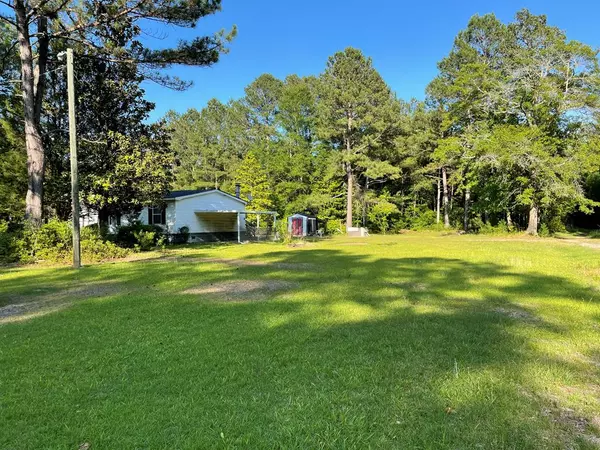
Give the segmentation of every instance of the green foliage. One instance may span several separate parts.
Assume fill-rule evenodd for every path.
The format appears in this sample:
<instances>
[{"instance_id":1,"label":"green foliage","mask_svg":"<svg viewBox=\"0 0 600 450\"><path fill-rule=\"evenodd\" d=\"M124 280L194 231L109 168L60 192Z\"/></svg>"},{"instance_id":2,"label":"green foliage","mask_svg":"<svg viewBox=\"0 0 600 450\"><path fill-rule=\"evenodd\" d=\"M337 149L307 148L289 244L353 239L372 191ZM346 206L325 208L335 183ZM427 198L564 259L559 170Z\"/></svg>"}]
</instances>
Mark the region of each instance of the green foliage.
<instances>
[{"instance_id":1,"label":"green foliage","mask_svg":"<svg viewBox=\"0 0 600 450\"><path fill-rule=\"evenodd\" d=\"M89 261L89 262L123 258L129 254L128 250L119 246L114 243L104 239L96 226L82 227L81 234L81 239L80 246L84 261L84 262Z\"/></svg>"},{"instance_id":2,"label":"green foliage","mask_svg":"<svg viewBox=\"0 0 600 450\"><path fill-rule=\"evenodd\" d=\"M236 173L236 180L240 185L242 195L250 200L247 205L247 210L255 210L259 211L266 210L271 210L273 206L272 197L272 189L263 166L261 165L254 152L250 151L245 156Z\"/></svg>"},{"instance_id":3,"label":"green foliage","mask_svg":"<svg viewBox=\"0 0 600 450\"><path fill-rule=\"evenodd\" d=\"M546 223L542 223L539 230L538 235L541 237L548 237L552 234L547 224Z\"/></svg>"},{"instance_id":4,"label":"green foliage","mask_svg":"<svg viewBox=\"0 0 600 450\"><path fill-rule=\"evenodd\" d=\"M11 148L4 150L0 149L0 188L0 218L8 220L19 220L23 215L25 204L24 200L27 186L26 181L26 156L24 151L19 148Z\"/></svg>"},{"instance_id":5,"label":"green foliage","mask_svg":"<svg viewBox=\"0 0 600 450\"><path fill-rule=\"evenodd\" d=\"M290 243L292 240L292 236L288 229L288 224L287 220L281 220L277 222L275 229L275 235L277 239L281 242L286 243Z\"/></svg>"},{"instance_id":6,"label":"green foliage","mask_svg":"<svg viewBox=\"0 0 600 450\"><path fill-rule=\"evenodd\" d=\"M185 226L179 228L178 232L178 236L177 236L180 243L186 243L189 241L190 233L189 227Z\"/></svg>"},{"instance_id":7,"label":"green foliage","mask_svg":"<svg viewBox=\"0 0 600 450\"><path fill-rule=\"evenodd\" d=\"M143 124L153 105L142 99L143 92L138 85L145 79L180 90L190 87L190 83L164 73L171 65L209 66L217 62L237 32L234 26L230 32L221 31L210 35L179 40L177 46L157 48L147 43L147 38L155 33L147 28L155 21L177 27L194 28L199 20L220 10L221 0L197 1L168 0L131 2L125 1L107 2L92 0L68 0L59 2L45 1L35 3L20 1L3 3L0 49L2 56L2 72L10 61L21 75L22 113L27 154L27 176L29 193L26 197L26 219L39 226L42 221L44 192L48 193L53 213L64 219L69 215L64 193L69 191L66 181L65 137L66 120L64 71L57 72L62 63L57 58L67 46L75 51L77 64L76 90L79 94L78 138L89 145L82 145L81 184L84 202L99 210L101 219L105 219L109 213L127 213L138 208L117 186L113 191L115 180L110 178L121 166L124 151L122 139L113 139L110 134L119 135L143 146L142 151L153 153L169 147L156 128ZM143 181L141 187L125 193L131 195L141 194L143 205L152 191ZM144 158L144 162L157 163L165 173L164 166L153 158ZM162 186L159 181L156 189L162 189L172 181L167 176ZM129 186L136 187L140 177L129 180ZM0 200L4 201L5 189L0 189ZM131 174L119 173L119 180ZM0 98L6 89L2 83ZM114 194L107 194L107 185ZM0 205L0 213L6 208Z\"/></svg>"},{"instance_id":8,"label":"green foliage","mask_svg":"<svg viewBox=\"0 0 600 450\"><path fill-rule=\"evenodd\" d=\"M0 263L10 263L18 261L19 257L17 243L18 235L19 234L12 230L8 222L0 222Z\"/></svg>"},{"instance_id":9,"label":"green foliage","mask_svg":"<svg viewBox=\"0 0 600 450\"><path fill-rule=\"evenodd\" d=\"M162 199L167 192L172 180L172 169L174 158L168 147L168 137L160 127L153 127L152 133L146 136L141 136L134 140L121 134L109 133L110 138L116 150L113 169L107 172L90 175L90 191L86 197L86 201L92 209L101 210L107 209L126 214L138 212L145 206L156 204Z\"/></svg>"},{"instance_id":10,"label":"green foliage","mask_svg":"<svg viewBox=\"0 0 600 450\"><path fill-rule=\"evenodd\" d=\"M80 195L83 205L89 209L98 211L102 222L106 222L109 215L120 215L138 212L144 206L157 203L169 188L173 178L172 173L175 160L169 145L169 135L163 123L147 124L148 117L155 105L144 99L144 90L140 87L143 78L131 64L110 63L92 58L78 57L75 61L77 104L77 119ZM46 98L48 105L46 130L53 137L46 142L46 164L45 197L47 205L51 207L59 218L66 220L70 214L70 171L68 135L64 130L68 112L66 103L67 91L64 74L60 72L52 72L48 77L51 82L47 89ZM53 46L53 51L57 52L64 49L64 44L56 42ZM75 47L76 53L85 54L85 48Z\"/></svg>"},{"instance_id":11,"label":"green foliage","mask_svg":"<svg viewBox=\"0 0 600 450\"><path fill-rule=\"evenodd\" d=\"M120 246L128 248L138 248L143 251L149 250L157 245L159 239L162 235L163 231L161 227L157 225L147 225L137 221L127 225L120 226L115 234L110 239Z\"/></svg>"},{"instance_id":12,"label":"green foliage","mask_svg":"<svg viewBox=\"0 0 600 450\"><path fill-rule=\"evenodd\" d=\"M563 216L577 209L589 213L595 204L583 195L582 183L587 175L599 167L598 145L586 125L600 108L600 98L596 95L600 84L600 72L596 51L584 44L568 40L562 31L547 24L545 15L535 16L525 9L517 13L514 23L503 24L494 15L474 16L466 29L457 35L452 52L439 63L440 74L428 87L430 102L445 113L443 129L448 138L460 143L452 153L461 157L448 158L448 151L443 151L443 161L456 169L458 186L467 182L479 201L476 207L487 214L501 214L522 206L530 209L536 218L538 211L559 211Z\"/></svg>"},{"instance_id":13,"label":"green foliage","mask_svg":"<svg viewBox=\"0 0 600 450\"><path fill-rule=\"evenodd\" d=\"M241 161L247 148L251 143L247 135L250 128L247 107L240 102L231 102L224 104L213 98L202 111L190 110L183 114L171 112L167 114L166 123L171 135L171 148L176 154L178 163L174 172L175 179L173 185L177 189L194 189L209 187L231 190L235 172Z\"/></svg>"},{"instance_id":14,"label":"green foliage","mask_svg":"<svg viewBox=\"0 0 600 450\"><path fill-rule=\"evenodd\" d=\"M319 78L291 76L281 81L269 74L261 75L246 88L244 98L224 104L213 99L201 112L192 110L181 116L170 115L168 120L174 137L172 144L182 163L177 169L178 187L226 186L230 191L239 180L244 195L253 197L249 209L275 209L284 217L300 211L310 211L321 219L338 221L348 214L346 198L352 194L353 224L365 224L378 233L404 229L442 229L447 215L447 225L488 233L504 232L504 223L512 217L511 229L526 229L529 210L535 207L541 221L557 231L573 211L591 212L596 205L590 175L600 170L600 143L589 115L600 109L594 95L598 73L587 46L568 42L562 33L547 25L543 16L532 16L524 10L508 25L491 15L473 17L466 30L459 33L451 53L439 63L440 75L429 85L427 102L399 102L368 59L358 50L350 48L332 55ZM559 59L552 60L552 75L539 80L538 66L543 60L535 48L521 41L527 28ZM585 81L572 79L573 91L561 92L569 75L561 64L573 64L574 58L584 62ZM520 57L528 72L518 72ZM523 111L513 106L522 101ZM530 87L526 80L536 80Z\"/></svg>"},{"instance_id":15,"label":"green foliage","mask_svg":"<svg viewBox=\"0 0 600 450\"><path fill-rule=\"evenodd\" d=\"M393 226L392 217L398 215L399 211L397 206L390 201L390 197L388 192L384 191L384 193L379 197L371 208L368 215L370 222L375 225L377 231L381 232L384 234Z\"/></svg>"},{"instance_id":16,"label":"green foliage","mask_svg":"<svg viewBox=\"0 0 600 450\"><path fill-rule=\"evenodd\" d=\"M338 235L345 234L346 230L346 226L344 221L339 219L328 219L325 223L325 234L330 235Z\"/></svg>"},{"instance_id":17,"label":"green foliage","mask_svg":"<svg viewBox=\"0 0 600 450\"><path fill-rule=\"evenodd\" d=\"M564 220L560 215L554 215L548 219L549 220L544 221L542 225L547 225L548 231L552 234L566 232L567 230L565 225Z\"/></svg>"},{"instance_id":18,"label":"green foliage","mask_svg":"<svg viewBox=\"0 0 600 450\"><path fill-rule=\"evenodd\" d=\"M500 235L508 233L512 231L508 229L507 225L503 222L494 225L489 222L485 222L479 217L477 217L472 220L472 230L480 234L491 235Z\"/></svg>"},{"instance_id":19,"label":"green foliage","mask_svg":"<svg viewBox=\"0 0 600 450\"><path fill-rule=\"evenodd\" d=\"M159 240L160 236L157 232L153 231L147 231L142 229L136 231L133 233L137 244L134 244L134 248L138 251L148 251L155 247L155 246L160 245Z\"/></svg>"},{"instance_id":20,"label":"green foliage","mask_svg":"<svg viewBox=\"0 0 600 450\"><path fill-rule=\"evenodd\" d=\"M343 167L346 181L348 200L353 195L353 182L361 176L367 179L392 179L398 175L399 169L390 162L390 150L399 125L400 117L400 110L398 102L380 75L374 68L371 59L365 57L358 49L348 48L329 57L326 69L320 78L318 111L319 117L318 135L339 152L339 160ZM353 216L352 201L347 201L347 223Z\"/></svg>"},{"instance_id":21,"label":"green foliage","mask_svg":"<svg viewBox=\"0 0 600 450\"><path fill-rule=\"evenodd\" d=\"M28 240L30 244L27 249L27 253L36 260L61 261L68 259L72 250L72 231L69 222L52 219L38 229L27 230L31 234Z\"/></svg>"},{"instance_id":22,"label":"green foliage","mask_svg":"<svg viewBox=\"0 0 600 450\"><path fill-rule=\"evenodd\" d=\"M38 228L31 227L28 223L10 226L6 223L0 223L0 262L5 263L17 262L24 263L31 263L43 261L64 263L70 261L72 257L72 230L69 222L52 219ZM80 244L81 254L84 262L91 262L122 258L128 254L128 250L120 247L111 242L106 241L101 237L97 227L85 227L81 229Z\"/></svg>"},{"instance_id":23,"label":"green foliage","mask_svg":"<svg viewBox=\"0 0 600 450\"><path fill-rule=\"evenodd\" d=\"M517 205L527 206L536 205L548 209L555 208L559 205L572 210L576 207L588 209L595 204L584 196L583 183L586 175L590 169L587 159L587 153L581 151L582 147L572 142L548 137L538 127L498 126L494 128L490 136L477 142L477 147L482 161L481 167L488 165L491 176L486 181L494 183L496 173L501 174L497 183L506 183L501 190L512 192ZM509 173L511 177L505 178L503 173Z\"/></svg>"},{"instance_id":24,"label":"green foliage","mask_svg":"<svg viewBox=\"0 0 600 450\"><path fill-rule=\"evenodd\" d=\"M419 206L409 208L405 214L407 224L410 229L415 230L419 230L430 229L435 225L436 217L435 212L428 208L424 205L417 205Z\"/></svg>"},{"instance_id":25,"label":"green foliage","mask_svg":"<svg viewBox=\"0 0 600 450\"><path fill-rule=\"evenodd\" d=\"M0 52L3 56L0 66L0 220L17 221L23 217L25 206L25 196L27 189L27 157L24 146L22 117L23 111L17 89L15 84L7 83L6 80L15 79L19 77L16 54L10 50L14 33L6 24L0 22Z\"/></svg>"},{"instance_id":26,"label":"green foliage","mask_svg":"<svg viewBox=\"0 0 600 450\"><path fill-rule=\"evenodd\" d=\"M49 43L51 57L71 45L81 57L76 58L81 197L85 207L99 211L103 223L110 214L130 214L159 201L167 190L216 187L232 193L236 182L241 182L244 196L252 196L249 208L275 210L281 217L307 210L324 221L350 216L353 222L383 232L408 228L436 228L446 221L448 226L477 230L514 218L511 229L526 229L529 215L546 224L551 232L559 232L573 217L600 211L595 179L600 171L600 142L597 123L600 116L600 70L595 49L583 43L568 40L564 32L547 23L547 18L522 10L507 24L491 14L472 17L465 29L459 32L448 55L439 62L439 75L428 85L426 102L398 100L367 56L352 47L331 55L319 77L291 75L283 79L264 73L246 87L243 98L225 103L213 99L201 110L167 114L165 123L146 124L153 104L145 100L140 83L149 77L181 88L185 84L152 71L176 61L193 64L211 64L225 48L228 36L220 34L164 51L126 47L139 35L132 9L108 28L120 36L98 35L111 59L91 58L100 50L85 44L95 26L84 29L76 42L54 36ZM64 75L58 71L49 72L44 102L46 172L45 187L47 205L58 218L67 219L70 213L70 191ZM26 187L23 124L17 118L24 115L15 88L0 86L0 219L20 220ZM150 17L167 15L181 25L217 11L220 3L180 5L167 1L159 11L153 1L147 5ZM9 53L3 76L18 77L19 61ZM9 50L14 40L14 30L4 27L0 49ZM122 60L127 55L135 61L143 56L146 69ZM599 213L588 216L588 227L598 226ZM60 16L47 17L55 25L69 18ZM77 12L89 20L97 11Z\"/></svg>"}]
</instances>

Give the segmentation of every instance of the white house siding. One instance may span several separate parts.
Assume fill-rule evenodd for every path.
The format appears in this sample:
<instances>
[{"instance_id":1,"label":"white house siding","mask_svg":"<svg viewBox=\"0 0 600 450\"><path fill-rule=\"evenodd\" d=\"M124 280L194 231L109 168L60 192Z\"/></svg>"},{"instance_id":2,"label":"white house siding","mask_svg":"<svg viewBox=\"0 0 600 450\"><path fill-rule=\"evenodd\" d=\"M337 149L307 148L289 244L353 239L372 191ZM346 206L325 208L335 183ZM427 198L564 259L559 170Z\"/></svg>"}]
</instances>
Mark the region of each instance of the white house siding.
<instances>
[{"instance_id":1,"label":"white house siding","mask_svg":"<svg viewBox=\"0 0 600 450\"><path fill-rule=\"evenodd\" d=\"M170 203L175 203L175 214L172 233L177 232L180 228L185 226L189 228L190 233L207 233L218 231L237 231L237 223L236 221L231 224L231 217L236 217L229 214L197 214L196 211L220 211L243 212L245 209L245 204L225 194L215 191L195 195L179 199ZM216 225L215 219L227 229L221 230L215 229ZM243 217L241 219L241 230L245 231L245 221ZM167 222L169 222L169 210L167 210ZM218 218L215 216L221 216L222 218Z\"/></svg>"},{"instance_id":2,"label":"white house siding","mask_svg":"<svg viewBox=\"0 0 600 450\"><path fill-rule=\"evenodd\" d=\"M164 228L167 233L173 234L178 232L178 228L175 227L175 220L176 208L175 201L170 200L166 202L166 226L162 228ZM135 219L145 225L149 224L148 223L148 218L149 212L146 206ZM130 224L125 215L121 219L121 225L125 226Z\"/></svg>"},{"instance_id":3,"label":"white house siding","mask_svg":"<svg viewBox=\"0 0 600 450\"><path fill-rule=\"evenodd\" d=\"M80 210L80 227L83 227L93 225L97 225L98 221L98 215L96 211L87 208L83 205L81 205Z\"/></svg>"},{"instance_id":4,"label":"white house siding","mask_svg":"<svg viewBox=\"0 0 600 450\"><path fill-rule=\"evenodd\" d=\"M245 209L245 203L219 191L210 191L178 198L166 200L166 223L163 227L164 231L171 235L178 234L181 227L188 227L191 242L236 239L238 230L237 212L244 213ZM143 224L148 224L148 207L142 209L136 219ZM240 214L240 232L245 234L245 214ZM116 218L109 226L110 232L117 232ZM120 222L122 226L130 225L127 217L123 216Z\"/></svg>"}]
</instances>

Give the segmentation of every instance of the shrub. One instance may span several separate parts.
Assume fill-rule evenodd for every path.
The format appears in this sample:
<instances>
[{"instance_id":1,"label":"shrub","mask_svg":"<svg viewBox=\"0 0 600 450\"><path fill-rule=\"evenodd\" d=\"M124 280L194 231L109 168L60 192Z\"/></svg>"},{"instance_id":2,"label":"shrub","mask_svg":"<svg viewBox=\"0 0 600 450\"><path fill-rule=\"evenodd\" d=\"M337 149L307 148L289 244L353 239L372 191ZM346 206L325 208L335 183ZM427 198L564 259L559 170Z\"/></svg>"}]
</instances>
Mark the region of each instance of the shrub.
<instances>
[{"instance_id":1,"label":"shrub","mask_svg":"<svg viewBox=\"0 0 600 450\"><path fill-rule=\"evenodd\" d=\"M435 225L436 216L436 212L423 205L423 206L410 209L407 213L407 223L411 229L415 230L419 230L428 229Z\"/></svg>"},{"instance_id":2,"label":"shrub","mask_svg":"<svg viewBox=\"0 0 600 450\"><path fill-rule=\"evenodd\" d=\"M497 225L493 225L489 222L485 222L479 217L474 217L471 223L471 228L475 231L480 234L493 235L497 235L509 233L510 231L507 226L504 222L498 223Z\"/></svg>"},{"instance_id":3,"label":"shrub","mask_svg":"<svg viewBox=\"0 0 600 450\"><path fill-rule=\"evenodd\" d=\"M600 230L593 230L588 232L588 237L592 239L600 239Z\"/></svg>"},{"instance_id":4,"label":"shrub","mask_svg":"<svg viewBox=\"0 0 600 450\"><path fill-rule=\"evenodd\" d=\"M555 233L566 232L566 228L564 223L561 217L560 217L556 215L554 216L553 216L546 222L549 233L553 234Z\"/></svg>"},{"instance_id":5,"label":"shrub","mask_svg":"<svg viewBox=\"0 0 600 450\"><path fill-rule=\"evenodd\" d=\"M376 226L377 230L385 234L390 227L390 221L393 216L399 213L397 206L389 201L385 198L380 198L372 207L368 215L370 222Z\"/></svg>"},{"instance_id":6,"label":"shrub","mask_svg":"<svg viewBox=\"0 0 600 450\"><path fill-rule=\"evenodd\" d=\"M12 230L10 224L6 222L0 222L0 263L10 263L18 261L17 242L18 234L16 230Z\"/></svg>"},{"instance_id":7,"label":"shrub","mask_svg":"<svg viewBox=\"0 0 600 450\"><path fill-rule=\"evenodd\" d=\"M178 231L182 241L182 243L187 243L189 239L190 234L189 227L185 226L181 227L180 227Z\"/></svg>"},{"instance_id":8,"label":"shrub","mask_svg":"<svg viewBox=\"0 0 600 450\"><path fill-rule=\"evenodd\" d=\"M541 237L549 237L551 234L551 232L547 224L543 223L542 223L539 230L538 235Z\"/></svg>"},{"instance_id":9,"label":"shrub","mask_svg":"<svg viewBox=\"0 0 600 450\"><path fill-rule=\"evenodd\" d=\"M136 240L134 247L136 250L145 251L149 251L158 244L158 240L160 236L154 231L147 231L143 229L134 232L134 236Z\"/></svg>"},{"instance_id":10,"label":"shrub","mask_svg":"<svg viewBox=\"0 0 600 450\"><path fill-rule=\"evenodd\" d=\"M31 263L42 260L53 262L66 262L72 259L72 236L71 223L54 219L38 228L33 228L28 225L21 225L13 231L5 224L0 224L0 261L4 263L11 262ZM99 261L124 257L128 254L128 250L117 246L113 243L103 240L97 227L84 227L81 231L80 247L83 261Z\"/></svg>"},{"instance_id":11,"label":"shrub","mask_svg":"<svg viewBox=\"0 0 600 450\"><path fill-rule=\"evenodd\" d=\"M275 227L275 239L282 242L286 243L290 241L291 239L291 235L288 230L288 224L287 220L282 220L278 221Z\"/></svg>"},{"instance_id":12,"label":"shrub","mask_svg":"<svg viewBox=\"0 0 600 450\"><path fill-rule=\"evenodd\" d=\"M96 236L81 240L81 247L82 259L85 261L95 262L113 259L123 258L129 254L129 250L122 248L111 242L107 241L103 241L100 237Z\"/></svg>"},{"instance_id":13,"label":"shrub","mask_svg":"<svg viewBox=\"0 0 600 450\"><path fill-rule=\"evenodd\" d=\"M171 244L184 244L188 242L190 236L189 227L185 226L179 228L178 233L171 235L170 240Z\"/></svg>"},{"instance_id":14,"label":"shrub","mask_svg":"<svg viewBox=\"0 0 600 450\"><path fill-rule=\"evenodd\" d=\"M68 260L72 253L72 241L73 237L70 223L56 219L52 219L47 223L42 225L38 230L31 233L33 238L32 243L32 250L31 255L35 255L35 259L54 261Z\"/></svg>"},{"instance_id":15,"label":"shrub","mask_svg":"<svg viewBox=\"0 0 600 450\"><path fill-rule=\"evenodd\" d=\"M325 234L329 235L342 234L346 234L346 227L344 221L340 219L330 219L325 222Z\"/></svg>"},{"instance_id":16,"label":"shrub","mask_svg":"<svg viewBox=\"0 0 600 450\"><path fill-rule=\"evenodd\" d=\"M409 227L406 221L403 217L398 217L397 219L392 222L391 230L391 233L399 234L408 229Z\"/></svg>"},{"instance_id":17,"label":"shrub","mask_svg":"<svg viewBox=\"0 0 600 450\"><path fill-rule=\"evenodd\" d=\"M145 240L144 247L146 247L148 238L151 236L146 233L152 233L152 242L150 248L156 245L159 238L163 233L162 227L155 225L145 225L139 222L135 222L130 225L119 227L116 234L112 236L112 240L118 245L123 247L132 248L139 246L140 250L143 247L138 239L141 237Z\"/></svg>"}]
</instances>

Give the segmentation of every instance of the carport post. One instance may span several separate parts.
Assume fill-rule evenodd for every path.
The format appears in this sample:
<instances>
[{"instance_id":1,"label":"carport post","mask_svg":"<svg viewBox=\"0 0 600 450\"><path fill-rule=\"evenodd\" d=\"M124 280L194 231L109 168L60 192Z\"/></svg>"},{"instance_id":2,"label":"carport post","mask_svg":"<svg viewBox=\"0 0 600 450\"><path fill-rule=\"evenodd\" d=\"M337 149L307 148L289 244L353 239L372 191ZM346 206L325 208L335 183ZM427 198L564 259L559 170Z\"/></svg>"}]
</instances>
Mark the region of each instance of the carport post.
<instances>
[{"instance_id":1,"label":"carport post","mask_svg":"<svg viewBox=\"0 0 600 450\"><path fill-rule=\"evenodd\" d=\"M240 214L241 213L237 212L237 227L238 243L241 243L241 236L240 227L241 229L240 222Z\"/></svg>"}]
</instances>

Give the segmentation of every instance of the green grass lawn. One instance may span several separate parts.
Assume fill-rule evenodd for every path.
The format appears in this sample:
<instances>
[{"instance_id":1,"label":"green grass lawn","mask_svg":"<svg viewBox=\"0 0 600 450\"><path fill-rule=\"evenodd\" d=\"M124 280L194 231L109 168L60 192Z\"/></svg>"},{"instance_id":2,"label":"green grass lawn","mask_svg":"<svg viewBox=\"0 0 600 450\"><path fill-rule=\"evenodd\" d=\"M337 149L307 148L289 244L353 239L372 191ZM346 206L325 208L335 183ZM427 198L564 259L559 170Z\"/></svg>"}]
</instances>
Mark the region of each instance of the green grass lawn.
<instances>
[{"instance_id":1,"label":"green grass lawn","mask_svg":"<svg viewBox=\"0 0 600 450\"><path fill-rule=\"evenodd\" d=\"M188 247L152 255L147 260L87 266L77 272L65 267L0 268L0 449L71 448L88 443L91 449L146 448L407 448L456 449L597 448L600 444L600 249L572 242L410 233L397 236L375 236L365 239L338 238L291 247L283 244L264 244Z\"/></svg>"}]
</instances>

